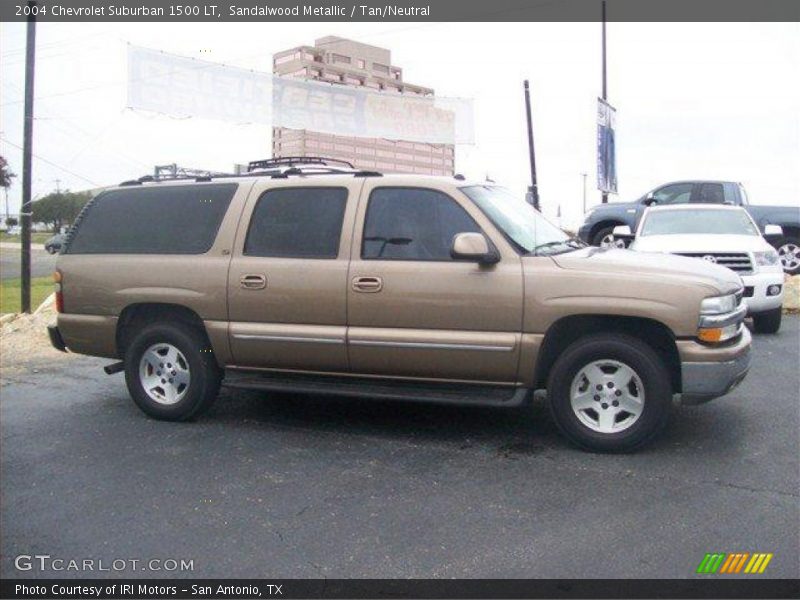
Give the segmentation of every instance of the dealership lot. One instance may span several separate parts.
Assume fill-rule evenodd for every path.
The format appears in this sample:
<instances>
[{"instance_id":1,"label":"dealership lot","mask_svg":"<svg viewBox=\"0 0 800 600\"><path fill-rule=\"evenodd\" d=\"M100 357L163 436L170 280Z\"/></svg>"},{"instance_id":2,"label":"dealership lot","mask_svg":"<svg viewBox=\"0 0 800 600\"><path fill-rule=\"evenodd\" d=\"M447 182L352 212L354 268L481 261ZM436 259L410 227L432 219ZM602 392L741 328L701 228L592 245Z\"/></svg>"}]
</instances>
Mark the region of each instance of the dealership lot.
<instances>
[{"instance_id":1,"label":"dealership lot","mask_svg":"<svg viewBox=\"0 0 800 600\"><path fill-rule=\"evenodd\" d=\"M788 315L778 336L754 336L754 365L746 381L730 395L700 407L678 407L667 431L656 443L635 455L593 455L572 449L558 434L540 399L524 409L499 410L225 391L207 416L196 423L175 424L147 419L130 401L121 375L105 376L99 368L109 361L45 353L28 360L4 354L0 405L2 489L0 500L2 538L0 572L3 577L35 576L40 570L16 571L13 560L19 555L45 554L62 559L126 560L125 575L213 577L691 577L706 552L774 552L765 577L800 577L800 416L798 390L800 318ZM193 572L139 571L129 560L193 560ZM110 573L49 570L44 576L106 576Z\"/></svg>"}]
</instances>

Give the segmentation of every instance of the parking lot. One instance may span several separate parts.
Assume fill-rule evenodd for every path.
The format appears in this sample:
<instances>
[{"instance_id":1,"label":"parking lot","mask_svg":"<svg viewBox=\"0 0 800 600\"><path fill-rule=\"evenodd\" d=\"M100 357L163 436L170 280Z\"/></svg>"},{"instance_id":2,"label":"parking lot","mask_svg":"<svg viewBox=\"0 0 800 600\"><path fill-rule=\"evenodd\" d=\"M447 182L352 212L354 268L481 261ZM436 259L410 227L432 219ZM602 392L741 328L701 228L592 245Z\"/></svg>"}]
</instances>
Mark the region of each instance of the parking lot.
<instances>
[{"instance_id":1,"label":"parking lot","mask_svg":"<svg viewBox=\"0 0 800 600\"><path fill-rule=\"evenodd\" d=\"M754 337L754 363L749 377L730 395L700 407L678 407L664 435L653 445L633 455L593 455L573 449L559 436L540 398L524 409L484 409L225 391L207 416L196 423L165 423L146 418L128 398L122 375L106 376L100 367L108 361L42 352L31 357L4 355L0 409L2 427L1 576L24 577L42 574L39 570L16 571L13 558L21 554L45 554L66 559L192 559L193 572L121 572L126 575L212 577L503 577L690 578L706 552L774 552L764 577L800 577L800 411L798 405L800 317L786 317L779 335ZM92 572L44 572L48 576L86 577Z\"/></svg>"}]
</instances>

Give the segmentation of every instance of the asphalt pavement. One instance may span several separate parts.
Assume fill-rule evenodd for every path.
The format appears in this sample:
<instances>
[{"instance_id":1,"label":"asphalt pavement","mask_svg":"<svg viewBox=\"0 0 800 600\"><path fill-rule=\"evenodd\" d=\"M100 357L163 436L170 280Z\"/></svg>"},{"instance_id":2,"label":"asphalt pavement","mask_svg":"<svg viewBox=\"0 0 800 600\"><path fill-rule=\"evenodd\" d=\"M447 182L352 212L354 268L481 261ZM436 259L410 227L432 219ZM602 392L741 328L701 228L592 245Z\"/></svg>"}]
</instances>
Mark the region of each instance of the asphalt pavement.
<instances>
[{"instance_id":1,"label":"asphalt pavement","mask_svg":"<svg viewBox=\"0 0 800 600\"><path fill-rule=\"evenodd\" d=\"M633 455L599 455L575 450L559 436L540 399L520 409L489 409L225 391L207 416L194 423L165 423L146 418L128 398L122 375L105 376L99 368L108 361L83 358L29 364L26 371L6 370L0 403L2 490L0 494L0 576L29 577L43 572L15 570L15 556L43 554L66 559L192 559L192 572L123 571L117 574L138 576L322 578L327 577L690 578L706 552L767 552L775 554L763 577L800 577L800 416L799 403L800 318L788 316L779 335L754 337L754 363L749 377L731 395L697 407L677 407L672 422L657 443ZM45 576L83 577L108 573L44 571Z\"/></svg>"},{"instance_id":2,"label":"asphalt pavement","mask_svg":"<svg viewBox=\"0 0 800 600\"><path fill-rule=\"evenodd\" d=\"M19 278L21 275L21 248L20 244L9 242L0 243L0 279L6 279ZM52 274L55 268L57 255L50 255L44 250L42 245L37 244L33 246L31 251L32 263L31 271L33 277L48 276Z\"/></svg>"}]
</instances>

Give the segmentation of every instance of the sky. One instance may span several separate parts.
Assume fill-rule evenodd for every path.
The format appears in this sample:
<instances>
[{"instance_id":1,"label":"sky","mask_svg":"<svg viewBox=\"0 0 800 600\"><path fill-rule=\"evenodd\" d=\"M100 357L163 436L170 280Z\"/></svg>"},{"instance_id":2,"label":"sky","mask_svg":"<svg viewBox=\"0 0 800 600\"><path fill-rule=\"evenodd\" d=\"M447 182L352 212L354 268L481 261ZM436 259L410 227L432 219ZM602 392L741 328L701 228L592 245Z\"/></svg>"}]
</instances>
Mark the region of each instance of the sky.
<instances>
[{"instance_id":1,"label":"sky","mask_svg":"<svg viewBox=\"0 0 800 600\"><path fill-rule=\"evenodd\" d=\"M456 146L456 171L469 177L490 178L522 194L530 181L522 80L531 81L538 179L543 211L554 218L560 209L563 226L575 227L583 215L583 176L586 172L587 207L601 202L595 177L596 101L601 92L600 23L286 23L84 24L40 23L37 27L33 196L43 196L56 188L78 190L104 186L151 173L154 165L176 162L183 166L230 171L233 164L270 156L271 131L267 125L172 117L126 108L127 43L256 70L271 71L271 54L331 34L391 49L393 64L403 68L405 81L435 88L439 95L473 98L475 108L475 144ZM659 184L678 179L717 179L742 181L753 203L800 205L800 23L613 23L608 24L608 99L617 109L617 153L619 192L611 201L633 200ZM25 24L1 23L0 28L0 152L20 175L23 119ZM21 194L19 176L8 194L12 214L18 211Z\"/></svg>"}]
</instances>

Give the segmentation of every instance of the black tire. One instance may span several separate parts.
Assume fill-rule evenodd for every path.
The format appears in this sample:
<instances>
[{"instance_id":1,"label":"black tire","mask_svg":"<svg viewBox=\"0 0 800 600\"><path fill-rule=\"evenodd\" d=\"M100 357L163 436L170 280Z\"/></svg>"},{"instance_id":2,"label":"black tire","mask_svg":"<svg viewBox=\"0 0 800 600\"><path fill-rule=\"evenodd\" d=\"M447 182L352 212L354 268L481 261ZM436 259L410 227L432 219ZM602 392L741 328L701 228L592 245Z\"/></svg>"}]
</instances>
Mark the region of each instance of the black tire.
<instances>
[{"instance_id":1,"label":"black tire","mask_svg":"<svg viewBox=\"0 0 800 600\"><path fill-rule=\"evenodd\" d=\"M213 403L217 396L221 380L221 372L210 349L210 345L204 333L188 325L165 323L155 323L145 327L135 334L125 352L124 358L126 383L130 394L137 406L148 415L161 420L178 421L190 420L204 413ZM157 344L170 344L180 352L188 365L189 380L185 390L181 390L183 397L173 404L163 404L152 398L144 388L140 379L139 370L143 355L148 349Z\"/></svg>"},{"instance_id":2,"label":"black tire","mask_svg":"<svg viewBox=\"0 0 800 600\"><path fill-rule=\"evenodd\" d=\"M568 347L557 360L550 371L547 388L550 410L556 424L566 438L579 447L593 451L608 452L628 452L645 445L658 435L668 422L671 410L673 393L670 376L663 359L647 344L636 338L621 334L596 334L579 339ZM612 433L602 433L591 429L580 420L571 406L570 391L573 380L586 365L599 360L611 360L628 365L638 376L644 389L644 405L638 418L625 430Z\"/></svg>"},{"instance_id":3,"label":"black tire","mask_svg":"<svg viewBox=\"0 0 800 600\"><path fill-rule=\"evenodd\" d=\"M604 238L609 235L613 234L613 231L617 224L615 224L602 228L596 232L591 241L591 244L594 246L600 247ZM623 242L626 248L629 244L628 242Z\"/></svg>"},{"instance_id":4,"label":"black tire","mask_svg":"<svg viewBox=\"0 0 800 600\"><path fill-rule=\"evenodd\" d=\"M781 248L786 247L791 248L792 246L795 248L800 248L800 238L790 236L786 236L780 238L774 242L773 247L780 253ZM796 275L800 273L800 262L793 267L783 266L784 273L791 275Z\"/></svg>"},{"instance_id":5,"label":"black tire","mask_svg":"<svg viewBox=\"0 0 800 600\"><path fill-rule=\"evenodd\" d=\"M753 314L754 329L757 333L774 334L778 332L780 328L782 319L782 308L777 308L771 310Z\"/></svg>"}]
</instances>

